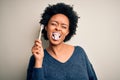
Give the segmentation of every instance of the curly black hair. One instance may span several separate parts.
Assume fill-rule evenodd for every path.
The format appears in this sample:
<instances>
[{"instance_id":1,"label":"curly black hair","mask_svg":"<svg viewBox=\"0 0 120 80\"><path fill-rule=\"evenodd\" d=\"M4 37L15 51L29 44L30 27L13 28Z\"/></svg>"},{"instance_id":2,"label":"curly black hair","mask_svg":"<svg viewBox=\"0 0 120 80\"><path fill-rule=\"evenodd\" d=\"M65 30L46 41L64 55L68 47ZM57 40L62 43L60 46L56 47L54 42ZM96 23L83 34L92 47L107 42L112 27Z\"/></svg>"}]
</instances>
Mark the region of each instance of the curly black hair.
<instances>
[{"instance_id":1,"label":"curly black hair","mask_svg":"<svg viewBox=\"0 0 120 80\"><path fill-rule=\"evenodd\" d=\"M68 5L63 3L58 3L54 5L50 5L47 7L46 8L43 14L42 15L42 19L40 20L40 24L44 24L42 25L47 26L50 19L53 15L58 14L63 14L68 17L69 21L69 31L70 31L68 35L66 37L64 41L65 42L71 39L71 38L75 33L76 35L76 29L78 21L78 17L79 18L77 14L73 9L73 6ZM48 40L47 35L47 31L45 30L45 26L43 30L42 29L43 36L45 40Z\"/></svg>"}]
</instances>

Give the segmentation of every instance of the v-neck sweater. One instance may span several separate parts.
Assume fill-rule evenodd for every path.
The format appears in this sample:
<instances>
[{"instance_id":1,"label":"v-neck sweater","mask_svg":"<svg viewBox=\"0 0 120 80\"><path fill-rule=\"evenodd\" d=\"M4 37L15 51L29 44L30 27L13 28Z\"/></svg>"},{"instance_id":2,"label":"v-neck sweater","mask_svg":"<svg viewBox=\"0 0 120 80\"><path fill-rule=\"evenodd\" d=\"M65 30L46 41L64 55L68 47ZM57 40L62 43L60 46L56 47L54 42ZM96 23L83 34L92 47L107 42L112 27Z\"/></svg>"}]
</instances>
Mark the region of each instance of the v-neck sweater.
<instances>
[{"instance_id":1,"label":"v-neck sweater","mask_svg":"<svg viewBox=\"0 0 120 80\"><path fill-rule=\"evenodd\" d=\"M90 62L84 50L79 46L75 46L75 48L71 56L67 61L63 63L57 60L50 55L46 50L45 48L44 53L44 57L43 61L42 68L34 68L35 60L34 56L32 55L30 59L28 68L27 73L27 80L97 80L97 78L94 70L91 63Z\"/></svg>"}]
</instances>

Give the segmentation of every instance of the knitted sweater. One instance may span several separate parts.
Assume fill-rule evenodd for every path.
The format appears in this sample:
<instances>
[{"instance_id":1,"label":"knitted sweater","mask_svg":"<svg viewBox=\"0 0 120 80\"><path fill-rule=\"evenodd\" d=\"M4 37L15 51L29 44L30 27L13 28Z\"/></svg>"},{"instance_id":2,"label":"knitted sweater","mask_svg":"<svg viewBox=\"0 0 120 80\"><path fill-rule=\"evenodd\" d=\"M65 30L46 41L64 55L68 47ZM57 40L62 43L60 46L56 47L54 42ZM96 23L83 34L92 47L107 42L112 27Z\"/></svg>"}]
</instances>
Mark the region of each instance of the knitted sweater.
<instances>
[{"instance_id":1,"label":"knitted sweater","mask_svg":"<svg viewBox=\"0 0 120 80\"><path fill-rule=\"evenodd\" d=\"M84 50L79 46L75 46L75 47L74 51L72 55L69 59L69 60L64 63L62 63L54 58L50 55L49 54L46 50L45 48L44 53L44 57L43 64L42 68L34 68L35 60L34 56L33 55L31 56L27 72L27 80L97 80L97 78L93 68Z\"/></svg>"}]
</instances>

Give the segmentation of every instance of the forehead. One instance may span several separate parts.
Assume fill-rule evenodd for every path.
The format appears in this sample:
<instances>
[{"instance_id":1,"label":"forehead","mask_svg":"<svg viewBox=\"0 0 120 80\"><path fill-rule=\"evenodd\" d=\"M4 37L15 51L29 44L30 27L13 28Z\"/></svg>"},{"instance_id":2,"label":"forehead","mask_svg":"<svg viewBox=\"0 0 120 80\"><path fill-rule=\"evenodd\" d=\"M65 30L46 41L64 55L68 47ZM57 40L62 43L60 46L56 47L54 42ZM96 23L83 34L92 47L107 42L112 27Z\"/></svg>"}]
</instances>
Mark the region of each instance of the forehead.
<instances>
[{"instance_id":1,"label":"forehead","mask_svg":"<svg viewBox=\"0 0 120 80\"><path fill-rule=\"evenodd\" d=\"M50 22L53 21L65 24L69 25L69 21L68 17L63 14L56 14L52 16L50 20Z\"/></svg>"}]
</instances>

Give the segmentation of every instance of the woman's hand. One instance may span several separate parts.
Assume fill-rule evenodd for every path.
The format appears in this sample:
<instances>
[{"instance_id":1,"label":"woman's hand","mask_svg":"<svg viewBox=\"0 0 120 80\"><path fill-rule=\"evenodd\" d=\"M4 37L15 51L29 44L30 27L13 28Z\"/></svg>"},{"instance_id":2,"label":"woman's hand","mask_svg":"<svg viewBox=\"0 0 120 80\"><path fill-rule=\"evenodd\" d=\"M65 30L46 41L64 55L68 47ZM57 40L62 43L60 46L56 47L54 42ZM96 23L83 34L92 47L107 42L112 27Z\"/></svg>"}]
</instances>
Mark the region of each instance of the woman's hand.
<instances>
[{"instance_id":1,"label":"woman's hand","mask_svg":"<svg viewBox=\"0 0 120 80\"><path fill-rule=\"evenodd\" d=\"M32 48L32 54L34 55L35 59L35 68L41 68L42 66L43 59L44 55L44 53L41 40L35 40L34 46Z\"/></svg>"}]
</instances>

